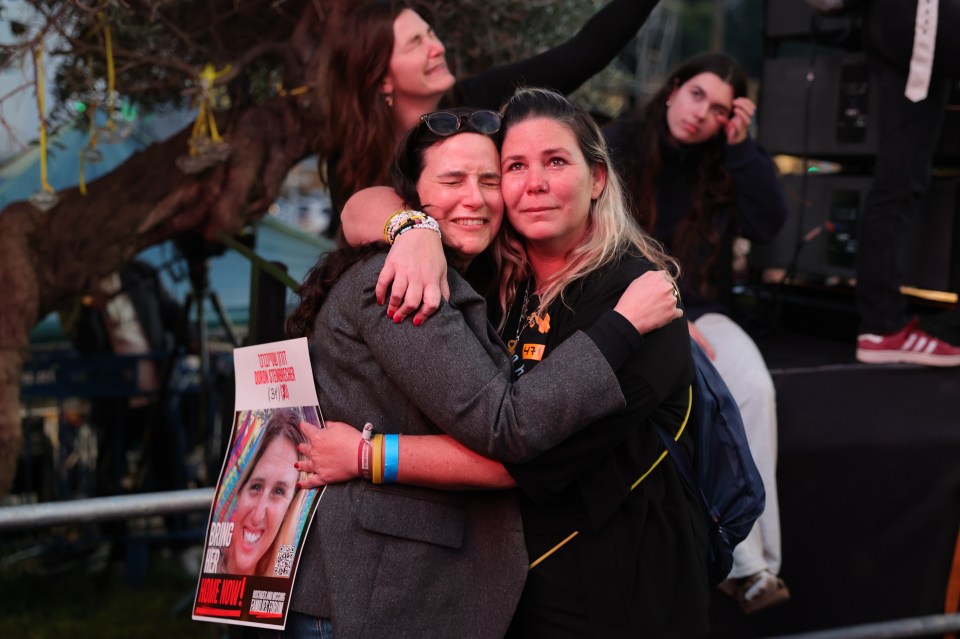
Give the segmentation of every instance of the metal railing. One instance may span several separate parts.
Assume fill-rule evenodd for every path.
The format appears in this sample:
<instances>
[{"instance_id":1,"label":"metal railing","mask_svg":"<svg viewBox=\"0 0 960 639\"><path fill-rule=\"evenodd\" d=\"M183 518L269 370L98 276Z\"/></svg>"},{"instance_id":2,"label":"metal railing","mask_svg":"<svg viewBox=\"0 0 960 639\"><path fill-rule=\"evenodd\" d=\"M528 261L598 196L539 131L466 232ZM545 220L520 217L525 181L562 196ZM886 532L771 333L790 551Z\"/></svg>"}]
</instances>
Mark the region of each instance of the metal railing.
<instances>
[{"instance_id":1,"label":"metal railing","mask_svg":"<svg viewBox=\"0 0 960 639\"><path fill-rule=\"evenodd\" d=\"M79 500L0 507L0 532L61 525L156 516L209 510L215 494L214 487L188 490L91 498ZM944 614L918 617L837 628L798 634L780 635L765 639L901 639L936 636L960 631L960 614Z\"/></svg>"},{"instance_id":2,"label":"metal railing","mask_svg":"<svg viewBox=\"0 0 960 639\"><path fill-rule=\"evenodd\" d=\"M0 512L0 532L13 530L46 527L66 524L89 523L110 520L146 517L201 511L209 511L215 492L214 487L186 490L89 498L73 501L64 501L1 507Z\"/></svg>"}]
</instances>

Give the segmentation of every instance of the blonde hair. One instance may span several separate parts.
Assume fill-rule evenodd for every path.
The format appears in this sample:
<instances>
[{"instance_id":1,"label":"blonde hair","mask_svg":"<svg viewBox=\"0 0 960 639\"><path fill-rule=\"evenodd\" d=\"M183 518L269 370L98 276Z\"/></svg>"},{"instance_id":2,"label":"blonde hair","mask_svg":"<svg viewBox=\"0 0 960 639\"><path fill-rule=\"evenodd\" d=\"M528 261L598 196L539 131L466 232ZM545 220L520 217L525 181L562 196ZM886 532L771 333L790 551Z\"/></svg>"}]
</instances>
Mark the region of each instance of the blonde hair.
<instances>
[{"instance_id":1,"label":"blonde hair","mask_svg":"<svg viewBox=\"0 0 960 639\"><path fill-rule=\"evenodd\" d=\"M588 113L559 93L542 88L519 88L502 108L501 144L513 126L528 119L547 118L566 126L573 134L591 170L601 166L606 171L606 183L599 196L591 203L587 232L582 242L567 254L564 266L547 281L539 283L540 308L545 308L562 295L566 286L617 260L625 253L644 257L657 268L668 272L675 277L679 276L679 265L663 251L663 247L638 226L626 202L623 187L610 159L610 155L600 129ZM500 329L502 329L510 309L515 301L519 284L530 276L531 272L525 249L525 240L506 222L492 248L499 272L499 303L501 312Z\"/></svg>"}]
</instances>

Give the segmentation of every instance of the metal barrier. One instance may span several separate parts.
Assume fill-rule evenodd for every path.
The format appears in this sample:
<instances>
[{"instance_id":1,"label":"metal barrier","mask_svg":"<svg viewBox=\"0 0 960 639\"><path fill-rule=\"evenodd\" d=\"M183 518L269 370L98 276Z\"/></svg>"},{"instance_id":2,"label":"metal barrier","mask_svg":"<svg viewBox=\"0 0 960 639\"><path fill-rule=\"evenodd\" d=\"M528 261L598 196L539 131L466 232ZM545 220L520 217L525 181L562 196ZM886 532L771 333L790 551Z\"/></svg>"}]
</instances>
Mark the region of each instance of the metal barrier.
<instances>
[{"instance_id":1,"label":"metal barrier","mask_svg":"<svg viewBox=\"0 0 960 639\"><path fill-rule=\"evenodd\" d=\"M4 507L0 508L0 532L13 530L45 527L71 523L84 523L200 511L209 511L215 494L215 488L203 488L187 490L90 498L73 501L65 501Z\"/></svg>"},{"instance_id":2,"label":"metal barrier","mask_svg":"<svg viewBox=\"0 0 960 639\"><path fill-rule=\"evenodd\" d=\"M71 523L85 523L209 510L215 494L214 487L188 490L103 497L78 500L0 507L0 533L13 530L45 527ZM852 626L805 633L774 636L765 639L901 639L933 636L960 631L960 614L943 614Z\"/></svg>"},{"instance_id":3,"label":"metal barrier","mask_svg":"<svg viewBox=\"0 0 960 639\"><path fill-rule=\"evenodd\" d=\"M960 631L960 614L945 614L919 617L845 627L807 633L775 636L766 639L902 639L914 637L925 637L938 636L948 632Z\"/></svg>"}]
</instances>

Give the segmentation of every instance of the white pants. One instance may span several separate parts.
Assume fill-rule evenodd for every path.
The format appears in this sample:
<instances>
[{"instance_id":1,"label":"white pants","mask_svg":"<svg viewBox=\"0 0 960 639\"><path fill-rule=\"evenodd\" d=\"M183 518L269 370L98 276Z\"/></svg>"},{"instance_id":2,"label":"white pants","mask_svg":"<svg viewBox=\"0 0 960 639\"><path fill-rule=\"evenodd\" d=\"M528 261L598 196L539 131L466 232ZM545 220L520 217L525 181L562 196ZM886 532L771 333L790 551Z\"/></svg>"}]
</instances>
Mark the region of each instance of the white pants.
<instances>
[{"instance_id":1,"label":"white pants","mask_svg":"<svg viewBox=\"0 0 960 639\"><path fill-rule=\"evenodd\" d=\"M781 541L776 479L777 445L777 425L775 389L769 372L755 343L734 321L722 314L710 313L696 320L694 324L710 343L716 355L713 363L736 400L742 416L749 446L764 484L766 496L765 509L746 539L735 548L733 565L729 578L749 576L766 569L775 574L779 573L781 562Z\"/></svg>"}]
</instances>

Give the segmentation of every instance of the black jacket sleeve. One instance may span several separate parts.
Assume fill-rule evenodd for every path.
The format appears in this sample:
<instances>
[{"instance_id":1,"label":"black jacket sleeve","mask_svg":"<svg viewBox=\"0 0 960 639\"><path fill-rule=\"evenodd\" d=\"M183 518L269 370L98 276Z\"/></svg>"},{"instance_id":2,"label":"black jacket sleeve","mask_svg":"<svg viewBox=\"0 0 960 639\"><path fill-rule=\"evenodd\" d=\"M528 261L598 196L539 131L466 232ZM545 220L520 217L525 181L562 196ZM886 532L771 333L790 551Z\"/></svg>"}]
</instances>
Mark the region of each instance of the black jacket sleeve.
<instances>
[{"instance_id":1,"label":"black jacket sleeve","mask_svg":"<svg viewBox=\"0 0 960 639\"><path fill-rule=\"evenodd\" d=\"M643 337L627 319L615 311L611 309L602 314L596 323L583 331L590 337L614 371L618 370L628 361L630 356L636 353L643 344Z\"/></svg>"},{"instance_id":2,"label":"black jacket sleeve","mask_svg":"<svg viewBox=\"0 0 960 639\"><path fill-rule=\"evenodd\" d=\"M613 0L592 17L573 38L532 58L514 63L497 67L462 81L459 88L463 104L474 107L498 109L517 87L523 85L550 88L565 94L571 93L606 66L626 45L643 24L660 0Z\"/></svg>"},{"instance_id":3,"label":"black jacket sleeve","mask_svg":"<svg viewBox=\"0 0 960 639\"><path fill-rule=\"evenodd\" d=\"M725 164L736 186L740 232L747 239L763 242L771 241L781 229L787 218L787 209L781 184L774 164L767 152L749 137L740 144L726 146Z\"/></svg>"},{"instance_id":4,"label":"black jacket sleeve","mask_svg":"<svg viewBox=\"0 0 960 639\"><path fill-rule=\"evenodd\" d=\"M651 421L653 415L669 429L680 422L686 403L686 387L692 379L692 365L686 321L682 318L644 336L642 349L627 357L617 376L627 404L625 409L598 421L527 463L506 465L507 469L527 496L535 502L547 503L577 482L589 484L590 492L615 500L614 510L625 496L630 484L638 478L634 474L660 449L650 450L649 441L656 441ZM644 270L635 261L588 285L580 297L572 301L573 320L565 323L555 339L560 340L612 306L630 281ZM644 450L619 450L626 441ZM591 514L591 519L603 519L603 514ZM603 488L594 491L592 486L603 483Z\"/></svg>"}]
</instances>

